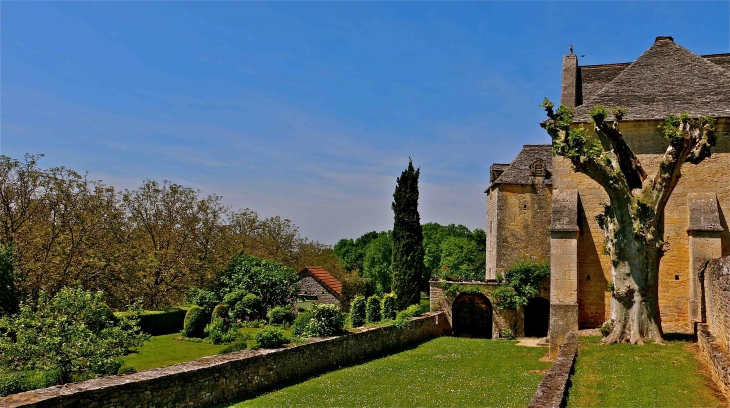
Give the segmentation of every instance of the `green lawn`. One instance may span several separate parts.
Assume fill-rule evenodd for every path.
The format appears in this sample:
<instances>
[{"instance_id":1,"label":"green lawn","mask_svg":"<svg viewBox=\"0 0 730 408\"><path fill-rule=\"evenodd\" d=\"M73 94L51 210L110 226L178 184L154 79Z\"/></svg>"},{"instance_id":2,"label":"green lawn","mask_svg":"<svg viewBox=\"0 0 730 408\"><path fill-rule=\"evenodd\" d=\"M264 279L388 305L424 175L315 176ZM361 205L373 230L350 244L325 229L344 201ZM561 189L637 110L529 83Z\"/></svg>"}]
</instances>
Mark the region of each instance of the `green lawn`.
<instances>
[{"instance_id":1,"label":"green lawn","mask_svg":"<svg viewBox=\"0 0 730 408\"><path fill-rule=\"evenodd\" d=\"M182 335L179 333L151 337L150 341L146 342L137 352L127 356L124 358L125 362L124 366L130 366L139 371L147 369L161 367L194 360L201 357L218 354L227 345L216 345L201 343L197 343L174 340Z\"/></svg>"},{"instance_id":2,"label":"green lawn","mask_svg":"<svg viewBox=\"0 0 730 408\"><path fill-rule=\"evenodd\" d=\"M440 337L408 350L354 366L330 372L296 384L229 406L242 407L262 407L285 406L289 407L412 406L481 406L518 407L527 406L550 363L537 361L548 349L516 346L516 342L445 337Z\"/></svg>"},{"instance_id":3,"label":"green lawn","mask_svg":"<svg viewBox=\"0 0 730 408\"><path fill-rule=\"evenodd\" d=\"M147 342L136 352L124 357L125 362L124 366L132 367L138 371L166 366L179 363L191 361L202 357L219 354L227 345L216 345L175 340L181 337L181 333L175 333L166 335L154 336ZM242 328L238 329L238 336L248 336L247 344L250 348L254 343L253 337L257 331L263 330L260 328ZM291 334L291 329L283 331L288 340Z\"/></svg>"},{"instance_id":4,"label":"green lawn","mask_svg":"<svg viewBox=\"0 0 730 408\"><path fill-rule=\"evenodd\" d=\"M722 402L717 399L709 387L710 380L698 372L698 363L689 348L694 346L688 341L666 341L665 345L649 344L638 346L625 344L611 345L603 345L599 343L601 337L582 338L568 399L568 407L723 407Z\"/></svg>"}]
</instances>

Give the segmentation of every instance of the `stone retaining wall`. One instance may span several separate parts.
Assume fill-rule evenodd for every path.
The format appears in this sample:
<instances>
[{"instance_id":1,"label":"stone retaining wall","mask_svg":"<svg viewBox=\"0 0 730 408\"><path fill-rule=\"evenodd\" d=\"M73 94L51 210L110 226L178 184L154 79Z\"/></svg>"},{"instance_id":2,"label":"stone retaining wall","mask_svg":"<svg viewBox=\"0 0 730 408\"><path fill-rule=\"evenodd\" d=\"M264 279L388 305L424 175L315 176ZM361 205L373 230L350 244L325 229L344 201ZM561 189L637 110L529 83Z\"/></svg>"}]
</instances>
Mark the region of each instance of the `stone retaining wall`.
<instances>
[{"instance_id":1,"label":"stone retaining wall","mask_svg":"<svg viewBox=\"0 0 730 408\"><path fill-rule=\"evenodd\" d=\"M276 385L303 379L315 374L355 363L435 337L450 329L443 313L432 313L411 320L407 327L400 329L394 326L369 329L357 333L332 338L316 339L307 344L278 350L247 350L229 354L206 357L194 361L132 374L97 379L16 394L0 399L0 406L5 407L172 407L203 407L263 391Z\"/></svg>"},{"instance_id":2,"label":"stone retaining wall","mask_svg":"<svg viewBox=\"0 0 730 408\"><path fill-rule=\"evenodd\" d=\"M549 408L565 406L565 398L568 387L568 382L573 369L578 347L578 339L577 332L571 332L566 337L560 348L558 356L555 362L543 378L537 390L528 407L531 408Z\"/></svg>"},{"instance_id":3,"label":"stone retaining wall","mask_svg":"<svg viewBox=\"0 0 730 408\"><path fill-rule=\"evenodd\" d=\"M708 324L698 324L697 335L698 343L701 354L709 365L712 372L713 378L717 384L729 399L730 397L730 357L717 341L716 337L711 333Z\"/></svg>"}]
</instances>

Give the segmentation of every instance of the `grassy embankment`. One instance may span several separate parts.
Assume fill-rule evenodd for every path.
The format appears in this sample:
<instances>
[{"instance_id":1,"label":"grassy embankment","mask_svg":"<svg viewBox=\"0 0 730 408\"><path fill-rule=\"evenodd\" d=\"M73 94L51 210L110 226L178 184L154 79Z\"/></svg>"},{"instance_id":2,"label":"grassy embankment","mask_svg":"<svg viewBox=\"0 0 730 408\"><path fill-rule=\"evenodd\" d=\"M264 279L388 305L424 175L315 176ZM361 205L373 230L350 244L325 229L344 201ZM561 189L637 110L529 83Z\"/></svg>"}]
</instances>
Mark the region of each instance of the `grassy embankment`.
<instances>
[{"instance_id":1,"label":"grassy embankment","mask_svg":"<svg viewBox=\"0 0 730 408\"><path fill-rule=\"evenodd\" d=\"M236 407L262 407L281 406L296 407L367 406L483 406L522 407L527 406L550 363L538 361L547 349L516 346L514 341L500 341L446 337L439 337L408 350L364 363L330 372L290 386L232 405Z\"/></svg>"},{"instance_id":2,"label":"grassy embankment","mask_svg":"<svg viewBox=\"0 0 730 408\"><path fill-rule=\"evenodd\" d=\"M568 399L568 407L720 407L724 406L710 387L710 380L698 371L698 362L693 356L695 344L687 341L666 341L664 345L650 344L639 346L625 344L611 345L600 345L600 337L582 338Z\"/></svg>"}]
</instances>

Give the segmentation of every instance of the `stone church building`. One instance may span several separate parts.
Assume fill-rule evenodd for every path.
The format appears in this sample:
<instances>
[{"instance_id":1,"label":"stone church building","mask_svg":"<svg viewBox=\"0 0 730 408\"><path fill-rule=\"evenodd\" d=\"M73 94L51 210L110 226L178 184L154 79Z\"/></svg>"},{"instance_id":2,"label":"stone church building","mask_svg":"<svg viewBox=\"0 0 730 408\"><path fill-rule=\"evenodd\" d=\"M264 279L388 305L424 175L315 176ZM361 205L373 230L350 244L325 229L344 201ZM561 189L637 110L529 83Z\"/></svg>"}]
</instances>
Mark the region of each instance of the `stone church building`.
<instances>
[{"instance_id":1,"label":"stone church building","mask_svg":"<svg viewBox=\"0 0 730 408\"><path fill-rule=\"evenodd\" d=\"M675 43L671 37L657 37L653 45L633 62L580 66L576 55L563 56L561 98L560 103L575 109L574 125L593 129L588 113L596 105L627 108L620 130L650 176L656 172L658 164L668 145L658 127L668 115L686 113L692 116L712 116L717 118L717 142L711 157L698 164L685 163L682 168L682 176L667 205L664 218L665 240L669 245L660 265L659 296L662 325L665 332L694 333L696 322L701 321L701 286L697 274L698 268L709 259L730 255L730 233L727 222L730 206L730 54L697 55ZM611 300L612 265L604 250L604 234L595 219L609 199L602 187L585 175L574 172L567 160L553 155L551 145L526 145L511 164L493 164L490 169L490 184L487 190L487 241L486 278L482 292L491 303L495 277L522 256L551 261L550 285L540 295L549 299L550 333L551 349L559 346L565 333L580 328L596 328L611 317ZM528 326L516 316L500 316L494 307L489 323L495 336L510 319L518 333ZM461 315L465 312L451 311L447 300L433 306L446 310L449 316ZM437 297L446 298L438 284L431 284ZM457 298L454 305L466 302ZM463 324L452 319L452 325Z\"/></svg>"},{"instance_id":2,"label":"stone church building","mask_svg":"<svg viewBox=\"0 0 730 408\"><path fill-rule=\"evenodd\" d=\"M713 116L718 118L717 142L712 157L696 165L685 163L682 168L682 177L671 197L665 212L665 239L670 245L660 265L659 299L663 329L667 332L693 333L695 322L700 321L700 285L697 274L698 267L708 259L730 255L730 236L725 215L730 211L730 54L699 56L676 44L671 37L657 37L655 43L633 63L579 66L576 54L563 57L561 104L575 109L575 124L591 128L588 112L596 105L628 108L620 129L649 174L654 174L668 144L657 129L667 115L686 112L692 116ZM598 184L586 176L573 171L568 161L558 157L550 157L552 163L547 166L537 152L544 151L550 156L551 146L525 146L510 166L493 165L491 177L501 172L488 191L488 228L495 227L488 236L487 280L513 262L515 256L530 256L544 260L548 252L551 263L551 323L581 328L597 327L611 317L609 284L612 280L612 267L608 256L603 253L604 235L595 218L609 198ZM537 166L545 168L542 177L532 169Z\"/></svg>"}]
</instances>

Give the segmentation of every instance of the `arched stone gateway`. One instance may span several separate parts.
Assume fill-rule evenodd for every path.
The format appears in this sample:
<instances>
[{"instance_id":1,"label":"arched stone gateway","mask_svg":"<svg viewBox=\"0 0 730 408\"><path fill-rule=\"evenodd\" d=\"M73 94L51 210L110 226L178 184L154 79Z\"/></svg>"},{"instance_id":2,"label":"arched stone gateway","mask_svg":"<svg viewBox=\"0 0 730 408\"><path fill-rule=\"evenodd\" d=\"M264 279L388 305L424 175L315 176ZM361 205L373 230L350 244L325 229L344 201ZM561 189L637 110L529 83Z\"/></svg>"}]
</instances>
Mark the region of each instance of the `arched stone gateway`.
<instances>
[{"instance_id":1,"label":"arched stone gateway","mask_svg":"<svg viewBox=\"0 0 730 408\"><path fill-rule=\"evenodd\" d=\"M461 294L454 300L452 311L452 327L454 336L459 337L488 338L486 339L492 339L492 307L487 297L481 294L472 294Z\"/></svg>"},{"instance_id":2,"label":"arched stone gateway","mask_svg":"<svg viewBox=\"0 0 730 408\"><path fill-rule=\"evenodd\" d=\"M530 299L524 310L524 333L526 337L546 337L548 334L550 310L550 306L549 301L540 297Z\"/></svg>"}]
</instances>

